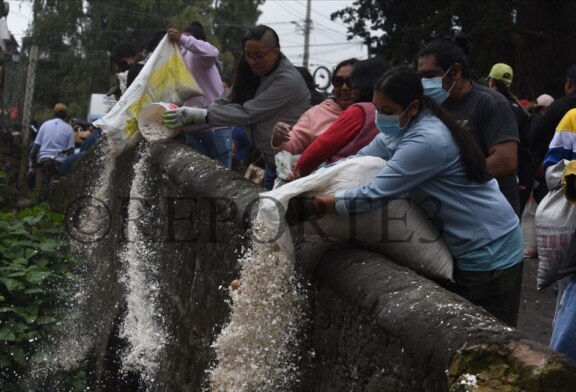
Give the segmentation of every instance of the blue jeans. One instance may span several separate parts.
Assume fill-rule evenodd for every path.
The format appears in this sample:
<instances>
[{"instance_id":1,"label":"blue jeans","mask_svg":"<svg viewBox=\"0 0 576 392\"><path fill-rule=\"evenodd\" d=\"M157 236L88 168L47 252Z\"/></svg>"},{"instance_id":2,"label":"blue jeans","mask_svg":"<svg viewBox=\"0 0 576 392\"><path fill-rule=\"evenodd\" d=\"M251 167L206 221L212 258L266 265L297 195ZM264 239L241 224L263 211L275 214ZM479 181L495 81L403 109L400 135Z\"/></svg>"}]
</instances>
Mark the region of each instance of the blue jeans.
<instances>
[{"instance_id":1,"label":"blue jeans","mask_svg":"<svg viewBox=\"0 0 576 392\"><path fill-rule=\"evenodd\" d=\"M236 153L234 161L235 166L239 171L244 172L251 162L249 162L248 152L252 144L246 133L245 128L239 127L233 127L232 130L232 134L233 142L236 147Z\"/></svg>"},{"instance_id":2,"label":"blue jeans","mask_svg":"<svg viewBox=\"0 0 576 392\"><path fill-rule=\"evenodd\" d=\"M277 177L276 172L276 168L268 165L269 164L265 164L265 173L263 181L263 185L266 190L272 190L274 185L274 181Z\"/></svg>"},{"instance_id":3,"label":"blue jeans","mask_svg":"<svg viewBox=\"0 0 576 392\"><path fill-rule=\"evenodd\" d=\"M185 132L185 143L196 151L213 159L217 160L228 169L231 169L232 163L232 128L223 128L221 129L199 132Z\"/></svg>"},{"instance_id":4,"label":"blue jeans","mask_svg":"<svg viewBox=\"0 0 576 392\"><path fill-rule=\"evenodd\" d=\"M75 162L80 158L87 152L85 151L79 151L81 152L76 153L65 158L62 162L60 168L60 174L63 176L67 176L71 170Z\"/></svg>"},{"instance_id":5,"label":"blue jeans","mask_svg":"<svg viewBox=\"0 0 576 392\"><path fill-rule=\"evenodd\" d=\"M556 351L563 353L576 361L576 275L572 275L569 280L557 309L550 344L550 348Z\"/></svg>"}]
</instances>

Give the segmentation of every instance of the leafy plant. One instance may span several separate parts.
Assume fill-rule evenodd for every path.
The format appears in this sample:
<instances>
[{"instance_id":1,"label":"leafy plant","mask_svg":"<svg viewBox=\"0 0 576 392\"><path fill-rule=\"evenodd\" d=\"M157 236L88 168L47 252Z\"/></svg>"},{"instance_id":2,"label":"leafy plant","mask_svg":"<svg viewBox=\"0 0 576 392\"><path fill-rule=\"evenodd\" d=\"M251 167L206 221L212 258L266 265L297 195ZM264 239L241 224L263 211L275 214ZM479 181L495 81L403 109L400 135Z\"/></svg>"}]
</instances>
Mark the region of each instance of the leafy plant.
<instances>
[{"instance_id":1,"label":"leafy plant","mask_svg":"<svg viewBox=\"0 0 576 392\"><path fill-rule=\"evenodd\" d=\"M6 385L14 385L19 383L35 353L47 339L51 330L62 317L62 304L72 294L67 291L74 278L73 269L78 263L65 252L63 221L63 215L50 211L44 204L18 212L0 212L0 387L5 390Z\"/></svg>"},{"instance_id":2,"label":"leafy plant","mask_svg":"<svg viewBox=\"0 0 576 392\"><path fill-rule=\"evenodd\" d=\"M0 205L11 202L15 199L16 193L16 189L10 186L8 177L6 173L0 170Z\"/></svg>"}]
</instances>

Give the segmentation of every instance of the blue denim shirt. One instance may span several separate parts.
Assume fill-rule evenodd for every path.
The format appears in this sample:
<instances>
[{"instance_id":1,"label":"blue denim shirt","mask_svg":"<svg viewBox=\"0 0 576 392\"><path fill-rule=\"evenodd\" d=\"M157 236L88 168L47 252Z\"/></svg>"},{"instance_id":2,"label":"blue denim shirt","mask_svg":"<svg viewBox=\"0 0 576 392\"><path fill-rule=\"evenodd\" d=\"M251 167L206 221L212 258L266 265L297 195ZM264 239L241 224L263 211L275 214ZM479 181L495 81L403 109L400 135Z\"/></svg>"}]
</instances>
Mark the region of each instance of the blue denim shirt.
<instances>
[{"instance_id":1,"label":"blue denim shirt","mask_svg":"<svg viewBox=\"0 0 576 392\"><path fill-rule=\"evenodd\" d=\"M387 164L382 170L368 185L354 189L336 192L336 208L340 214L364 213L377 208L397 197L406 194L421 206L441 230L449 248L455 258L487 245L513 231L519 224L519 220L514 211L499 189L497 182L493 179L487 182L479 182L469 179L460 160L460 152L446 126L426 109L410 124L399 143L395 146L388 145L383 134L378 135L371 143L359 152L359 156L377 156L387 160ZM479 270L493 270L488 260L485 265L479 266ZM512 265L521 260L512 260Z\"/></svg>"}]
</instances>

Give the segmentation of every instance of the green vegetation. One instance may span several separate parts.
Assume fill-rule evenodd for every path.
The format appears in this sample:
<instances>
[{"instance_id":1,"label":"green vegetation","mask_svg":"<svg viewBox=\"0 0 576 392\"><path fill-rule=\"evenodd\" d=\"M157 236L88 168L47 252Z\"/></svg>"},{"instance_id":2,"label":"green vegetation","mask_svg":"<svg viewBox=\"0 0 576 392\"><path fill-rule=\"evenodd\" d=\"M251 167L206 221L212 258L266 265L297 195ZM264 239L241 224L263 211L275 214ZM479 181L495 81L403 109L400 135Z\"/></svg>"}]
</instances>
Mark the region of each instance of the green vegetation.
<instances>
[{"instance_id":1,"label":"green vegetation","mask_svg":"<svg viewBox=\"0 0 576 392\"><path fill-rule=\"evenodd\" d=\"M15 200L17 192L15 188L10 185L8 177L6 173L0 170L0 205L4 205L11 204Z\"/></svg>"},{"instance_id":2,"label":"green vegetation","mask_svg":"<svg viewBox=\"0 0 576 392\"><path fill-rule=\"evenodd\" d=\"M563 88L565 73L569 65L576 63L576 52L572 49L576 44L576 37L571 19L576 12L576 1L524 0L485 0L481 1L459 0L357 0L352 5L332 14L332 19L341 21L348 26L349 38L362 39L370 46L371 53L382 55L392 63L413 65L420 49L433 38L464 38L467 43L469 61L473 78L483 82L492 65L501 61L510 65L514 70L514 85L517 95L527 98L534 98L543 93L552 94L555 98L564 95ZM554 61L540 61L536 59L554 59Z\"/></svg>"},{"instance_id":3,"label":"green vegetation","mask_svg":"<svg viewBox=\"0 0 576 392\"><path fill-rule=\"evenodd\" d=\"M74 280L74 269L79 264L65 252L64 232L62 223L63 215L50 211L44 204L18 212L0 212L0 390L5 391L30 390L30 381L26 375L32 364L45 360L42 352L52 333L63 318L63 303L73 295L69 290ZM77 384L82 382L77 379L72 382Z\"/></svg>"}]
</instances>

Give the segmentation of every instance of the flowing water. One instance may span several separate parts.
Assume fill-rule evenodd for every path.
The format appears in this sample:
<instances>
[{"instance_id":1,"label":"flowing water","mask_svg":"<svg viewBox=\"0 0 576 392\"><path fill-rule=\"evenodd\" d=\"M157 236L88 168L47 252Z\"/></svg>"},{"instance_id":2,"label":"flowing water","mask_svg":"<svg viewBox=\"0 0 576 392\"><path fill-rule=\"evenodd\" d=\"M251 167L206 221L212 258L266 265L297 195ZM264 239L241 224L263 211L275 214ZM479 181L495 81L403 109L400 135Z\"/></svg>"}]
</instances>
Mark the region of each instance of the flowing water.
<instances>
[{"instance_id":1,"label":"flowing water","mask_svg":"<svg viewBox=\"0 0 576 392\"><path fill-rule=\"evenodd\" d=\"M245 251L239 262L241 269L241 286L236 290L231 290L232 302L230 320L213 344L216 351L218 364L209 372L213 391L223 392L274 391L285 391L298 382L298 367L299 343L303 327L305 298L303 289L294 268L294 258L275 243L253 239L250 248ZM255 220L252 226L255 234L254 238L264 239L266 235L263 223Z\"/></svg>"},{"instance_id":2,"label":"flowing water","mask_svg":"<svg viewBox=\"0 0 576 392\"><path fill-rule=\"evenodd\" d=\"M80 260L86 260L86 265L78 274L73 297L66 305L67 317L58 324L63 336L54 338L44 347L47 355L44 363L34 369L32 376L41 384L59 388L58 381L51 376L60 370L68 371L81 367L93 351L99 334L104 333L101 312L108 311L100 304L99 289L93 278L104 269L103 265L115 261L100 259L99 252L104 244L113 239L111 231L113 213L109 207L113 205L110 194L116 154L106 140L101 157L92 169L98 176L82 197L70 203L66 216L66 226L69 236L72 253ZM141 201L149 197L151 191L146 181L146 174L148 169L149 145L145 142L140 149L140 158L135 165L130 191L125 232L126 244L118 255L121 265L120 277L107 277L119 279L123 286L126 308L120 328L120 335L128 344L122 355L121 362L123 372L138 372L145 384L152 385L159 362L159 357L168 340L162 326L162 316L157 306L159 289L156 268L159 258L152 243L145 236L141 229L152 219L154 210L143 206Z\"/></svg>"},{"instance_id":3,"label":"flowing water","mask_svg":"<svg viewBox=\"0 0 576 392\"><path fill-rule=\"evenodd\" d=\"M110 192L109 186L114 168L115 156L108 139L103 138L98 147L100 156L91 167L91 171L98 174L84 192L85 195L69 203L65 216L65 225L69 241L70 251L82 264L72 287L65 288L75 294L63 305L67 316L58 322L59 335L52 336L42 346L42 361L32 369L30 377L40 384L53 388L58 386L58 380L54 380L51 375L60 371L73 371L81 366L94 346L99 329L94 322L98 318L94 314L94 295L91 279L93 268L90 261L95 259L94 255L100 245L99 241L109 233L111 216L107 208Z\"/></svg>"},{"instance_id":4,"label":"flowing water","mask_svg":"<svg viewBox=\"0 0 576 392\"><path fill-rule=\"evenodd\" d=\"M157 266L160 258L152 241L146 238L143 232L144 226L152 221L154 210L143 205L141 200L147 200L150 195L151 190L146 181L146 175L148 171L149 151L148 144L145 144L140 157L134 168L134 175L130 191L130 201L128 207L127 242L120 255L123 268L123 274L121 280L125 287L126 307L126 314L120 330L120 337L128 341L128 347L122 358L123 371L136 371L140 373L144 381L148 383L152 383L159 364L159 357L167 343L167 339L158 305L159 287L157 272Z\"/></svg>"},{"instance_id":5,"label":"flowing water","mask_svg":"<svg viewBox=\"0 0 576 392\"><path fill-rule=\"evenodd\" d=\"M273 242L261 240L266 237L265 225L256 219L251 226L256 238L239 258L241 286L236 290L230 290L232 301L230 319L213 344L217 358L215 366L208 371L212 391L284 391L298 383L299 373L298 367L304 319L305 292L295 271L294 256ZM148 180L150 151L148 143L143 143L138 151L127 209L127 217L123 224L125 243L117 257L121 265L118 278L124 289L125 308L120 325L119 337L127 344L120 358L123 373L134 372L140 375L143 385L152 388L161 363L161 357L170 341L159 304L161 289L157 268L163 257L146 232L146 228L153 227L157 212L154 206L145 205L145 201L153 199L153 189ZM93 267L108 261L98 260L98 248L102 247L111 225L103 216L113 217L106 207L113 204L109 199L115 158L108 148L100 161L101 169L93 187L86 193L92 195L69 217L73 249L77 257L85 259ZM48 367L68 370L79 367L93 349L99 335L98 312L106 309L90 308L94 303L96 286L90 280L92 270L87 272L76 287L76 294L71 304L68 320L62 322L67 337L56 344L55 363Z\"/></svg>"}]
</instances>

